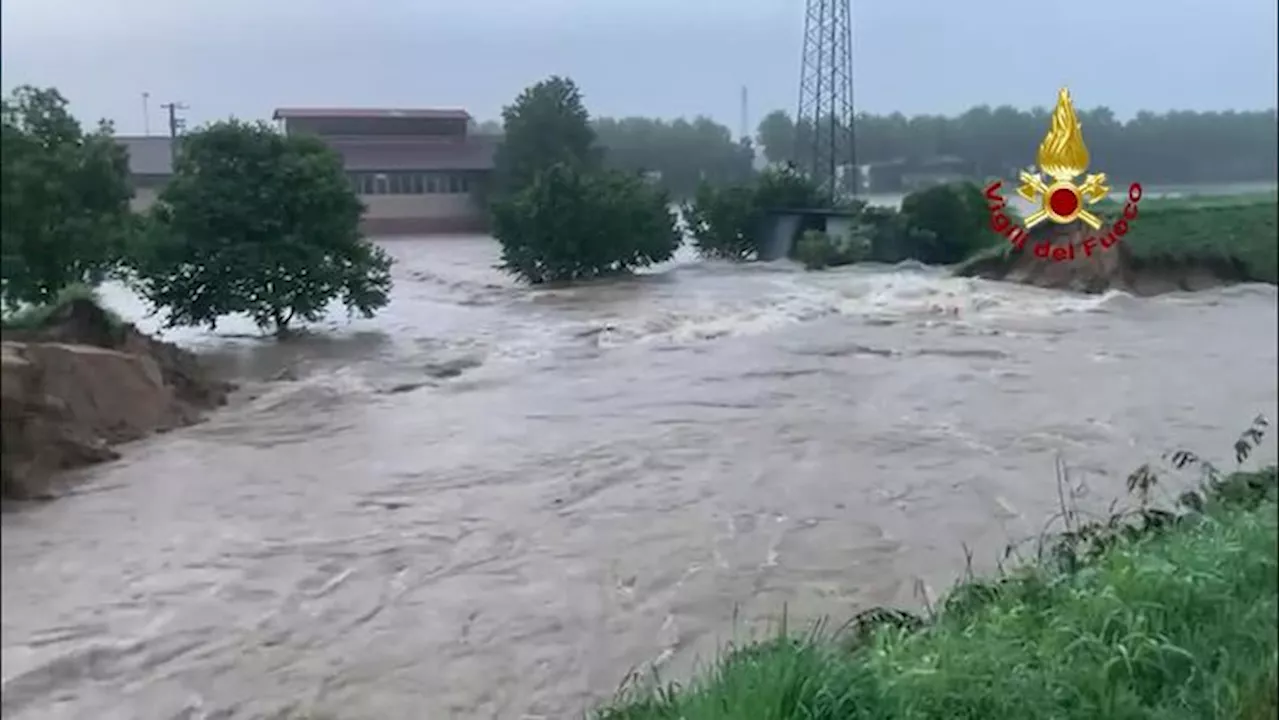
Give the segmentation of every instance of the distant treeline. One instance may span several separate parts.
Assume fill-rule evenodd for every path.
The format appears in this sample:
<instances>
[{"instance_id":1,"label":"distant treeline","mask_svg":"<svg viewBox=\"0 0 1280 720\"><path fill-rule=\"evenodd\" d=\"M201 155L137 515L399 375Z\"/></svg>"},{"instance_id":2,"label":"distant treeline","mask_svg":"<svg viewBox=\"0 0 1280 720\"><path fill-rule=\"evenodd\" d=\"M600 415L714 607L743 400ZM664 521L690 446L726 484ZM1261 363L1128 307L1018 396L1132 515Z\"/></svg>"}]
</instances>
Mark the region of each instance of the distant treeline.
<instances>
[{"instance_id":1,"label":"distant treeline","mask_svg":"<svg viewBox=\"0 0 1280 720\"><path fill-rule=\"evenodd\" d=\"M1138 181L1155 184L1194 184L1274 180L1278 173L1277 111L1215 112L1176 111L1160 114L1143 111L1128 121L1120 122L1108 108L1077 111L1095 168L1120 181ZM804 160L795 153L798 132L789 114L778 109L763 118L753 139L734 138L730 129L706 117L670 121L640 117L594 119L600 145L607 149L607 164L617 168L660 173L663 185L676 197L689 197L702 178L718 186L750 177L756 147L769 163ZM979 179L1007 175L1035 163L1036 149L1049 127L1049 110L1039 107L1026 112L1011 107L978 106L957 117L886 115L859 115L855 127L858 164L898 163L921 165L949 157L960 174ZM480 132L500 132L497 122L480 124ZM893 190L897 187L875 187L871 190Z\"/></svg>"}]
</instances>

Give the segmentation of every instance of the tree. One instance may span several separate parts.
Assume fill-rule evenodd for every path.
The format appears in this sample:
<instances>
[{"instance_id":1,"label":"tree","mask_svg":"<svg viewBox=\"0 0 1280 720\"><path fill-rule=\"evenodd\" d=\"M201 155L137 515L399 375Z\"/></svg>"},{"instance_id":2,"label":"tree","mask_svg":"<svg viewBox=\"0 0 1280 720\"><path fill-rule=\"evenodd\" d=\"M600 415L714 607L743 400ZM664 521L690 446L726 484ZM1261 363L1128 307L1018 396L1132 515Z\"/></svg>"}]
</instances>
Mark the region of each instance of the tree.
<instances>
[{"instance_id":1,"label":"tree","mask_svg":"<svg viewBox=\"0 0 1280 720\"><path fill-rule=\"evenodd\" d=\"M694 245L701 256L737 261L746 261L754 258L759 248L757 236L764 213L757 201L756 188L744 184L720 188L703 183L699 187L692 202L686 203L683 208L684 219L690 231Z\"/></svg>"},{"instance_id":2,"label":"tree","mask_svg":"<svg viewBox=\"0 0 1280 720\"><path fill-rule=\"evenodd\" d=\"M590 172L575 164L559 163L536 174L529 186L494 204L493 232L502 245L502 269L531 283L562 282L619 274L669 259L683 241L665 193L636 175L607 170Z\"/></svg>"},{"instance_id":3,"label":"tree","mask_svg":"<svg viewBox=\"0 0 1280 720\"><path fill-rule=\"evenodd\" d=\"M822 208L827 204L819 190L808 178L789 166L764 170L753 183L716 188L707 183L700 185L693 201L684 205L683 211L696 247L702 256L741 261L754 259L758 255L761 224L769 210Z\"/></svg>"},{"instance_id":4,"label":"tree","mask_svg":"<svg viewBox=\"0 0 1280 720\"><path fill-rule=\"evenodd\" d=\"M154 306L168 310L167 325L215 325L221 315L247 313L260 328L270 328L279 336L287 334L295 320L316 322L332 300L339 299L349 310L368 317L389 302L391 258L361 235L359 225L363 208L347 180L340 158L316 137L284 136L264 123L251 124L232 120L216 123L181 139L173 180L164 188L153 211L151 228L137 263L140 291Z\"/></svg>"},{"instance_id":5,"label":"tree","mask_svg":"<svg viewBox=\"0 0 1280 720\"><path fill-rule=\"evenodd\" d=\"M572 80L554 76L524 90L511 105L503 109L503 139L496 152L494 162L494 192L499 197L528 186L539 172L560 163L592 171L600 166L602 154L595 144L596 136L590 124L580 91Z\"/></svg>"},{"instance_id":6,"label":"tree","mask_svg":"<svg viewBox=\"0 0 1280 720\"><path fill-rule=\"evenodd\" d=\"M962 261L978 250L991 246L995 241L989 226L989 214L982 191L973 183L954 183L934 186L908 195L903 199L901 212L910 227L927 231L931 235L926 242L918 244L912 256L926 263L937 264L948 264Z\"/></svg>"},{"instance_id":7,"label":"tree","mask_svg":"<svg viewBox=\"0 0 1280 720\"><path fill-rule=\"evenodd\" d=\"M795 126L790 116L784 110L774 110L762 118L758 125L757 132L757 138L764 152L766 159L771 163L780 163L795 160Z\"/></svg>"},{"instance_id":8,"label":"tree","mask_svg":"<svg viewBox=\"0 0 1280 720\"><path fill-rule=\"evenodd\" d=\"M716 187L748 182L753 174L754 149L733 138L728 128L706 117L697 117L690 121L682 118L670 122L642 117L599 118L592 123L604 152L604 162L606 167L632 172L648 172L672 195L679 198L689 198L695 194L699 185L704 182Z\"/></svg>"},{"instance_id":9,"label":"tree","mask_svg":"<svg viewBox=\"0 0 1280 720\"><path fill-rule=\"evenodd\" d=\"M56 90L21 86L0 103L0 212L4 218L0 233L0 294L6 307L12 309L24 303L41 304L52 302L61 291L76 283L97 284L117 264L126 234L132 229L129 202L131 195L126 150L113 140L111 125L103 120L95 132L86 133L67 109L67 102Z\"/></svg>"},{"instance_id":10,"label":"tree","mask_svg":"<svg viewBox=\"0 0 1280 720\"><path fill-rule=\"evenodd\" d=\"M1133 181L1164 184L1274 181L1278 171L1278 128L1276 110L1210 112L1176 111L1160 114L1145 111L1122 123L1108 107L1077 110L1094 164L1123 187ZM1047 109L977 106L956 117L859 114L855 122L857 159L860 164L890 163L908 170L927 170L931 162L945 160L978 178L1012 177L1018 169L1034 163L1038 146L1050 126ZM758 127L758 140L771 163L797 159L796 152L803 153L808 130L803 122L798 130L786 112L779 110L767 114ZM905 189L892 173L886 181L872 174L873 191L885 192ZM794 150L798 135L802 148Z\"/></svg>"}]
</instances>

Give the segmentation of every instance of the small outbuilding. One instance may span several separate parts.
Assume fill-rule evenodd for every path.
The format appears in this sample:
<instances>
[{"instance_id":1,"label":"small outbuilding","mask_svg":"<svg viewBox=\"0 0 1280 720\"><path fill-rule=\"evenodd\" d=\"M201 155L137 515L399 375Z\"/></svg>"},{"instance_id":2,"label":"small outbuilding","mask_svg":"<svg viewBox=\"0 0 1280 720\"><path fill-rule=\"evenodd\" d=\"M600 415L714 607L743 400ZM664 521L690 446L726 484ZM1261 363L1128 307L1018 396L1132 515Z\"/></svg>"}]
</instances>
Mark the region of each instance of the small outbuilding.
<instances>
[{"instance_id":1,"label":"small outbuilding","mask_svg":"<svg viewBox=\"0 0 1280 720\"><path fill-rule=\"evenodd\" d=\"M852 210L815 208L811 209L779 209L767 210L759 231L758 260L771 261L790 257L796 241L805 231L816 230L835 236L848 234L856 221L858 213Z\"/></svg>"}]
</instances>

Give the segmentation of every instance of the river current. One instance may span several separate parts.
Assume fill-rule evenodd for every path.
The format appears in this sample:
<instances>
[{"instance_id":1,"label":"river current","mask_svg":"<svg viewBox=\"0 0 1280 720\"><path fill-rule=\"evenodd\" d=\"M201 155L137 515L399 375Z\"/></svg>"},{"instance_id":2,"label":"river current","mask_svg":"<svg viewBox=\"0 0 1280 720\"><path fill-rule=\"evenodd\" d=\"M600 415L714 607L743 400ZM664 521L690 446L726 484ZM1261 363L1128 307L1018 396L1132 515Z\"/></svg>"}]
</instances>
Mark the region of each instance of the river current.
<instances>
[{"instance_id":1,"label":"river current","mask_svg":"<svg viewBox=\"0 0 1280 720\"><path fill-rule=\"evenodd\" d=\"M3 521L3 716L16 719L257 718L295 710L340 719L572 717L610 695L631 671L656 664L664 676L680 679L724 642L767 631L785 610L793 624L886 603L915 607L942 594L963 570L967 552L979 571L992 568L1007 542L1035 535L1060 504L1055 464L1065 463L1081 507L1099 509L1123 493L1124 473L1167 450L1185 446L1228 464L1233 439L1258 412L1277 417L1277 292L1272 286L1247 286L1145 299L1118 293L1089 297L969 279L915 266L851 268L807 274L787 264L741 267L681 259L634 279L561 290L524 289L495 271L496 243L460 238L386 243L397 262L393 304L372 321L336 317L313 334L283 345L255 338L243 323L167 336L202 352L245 385L232 404L202 424L128 446L122 460L89 470L67 498L6 515ZM108 303L150 329L135 298L111 288Z\"/></svg>"}]
</instances>

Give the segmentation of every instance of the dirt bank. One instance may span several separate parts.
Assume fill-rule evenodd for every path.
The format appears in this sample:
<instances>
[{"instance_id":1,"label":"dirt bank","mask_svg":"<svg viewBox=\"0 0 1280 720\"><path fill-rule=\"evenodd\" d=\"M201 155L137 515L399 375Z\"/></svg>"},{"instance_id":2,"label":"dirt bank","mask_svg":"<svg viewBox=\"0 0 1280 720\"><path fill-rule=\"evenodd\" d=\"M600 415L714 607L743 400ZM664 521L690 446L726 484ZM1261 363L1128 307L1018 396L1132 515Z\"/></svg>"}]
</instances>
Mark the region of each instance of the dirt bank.
<instances>
[{"instance_id":1,"label":"dirt bank","mask_svg":"<svg viewBox=\"0 0 1280 720\"><path fill-rule=\"evenodd\" d=\"M89 300L72 300L55 311L40 329L3 332L0 407L0 452L3 468L0 495L10 499L46 498L54 495L52 482L60 471L118 458L113 445L197 422L205 410L224 404L232 386L211 376L191 353L144 335L131 325L122 324Z\"/></svg>"},{"instance_id":2,"label":"dirt bank","mask_svg":"<svg viewBox=\"0 0 1280 720\"><path fill-rule=\"evenodd\" d=\"M1052 226L1036 228L1022 251L1006 246L976 256L955 269L957 275L1008 281L1048 288L1090 293L1100 293L1115 289L1145 296L1178 291L1195 291L1251 280L1246 271L1229 258L1193 257L1182 259L1140 257L1122 240L1106 250L1095 246L1087 255L1082 245L1089 234L1081 227Z\"/></svg>"}]
</instances>

